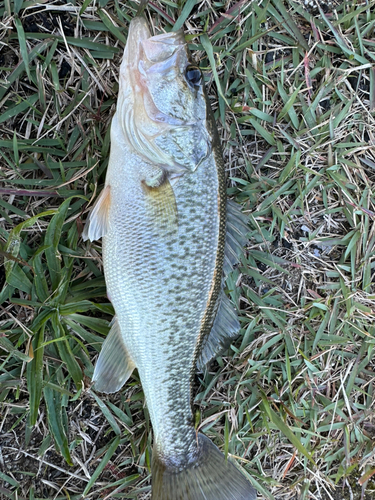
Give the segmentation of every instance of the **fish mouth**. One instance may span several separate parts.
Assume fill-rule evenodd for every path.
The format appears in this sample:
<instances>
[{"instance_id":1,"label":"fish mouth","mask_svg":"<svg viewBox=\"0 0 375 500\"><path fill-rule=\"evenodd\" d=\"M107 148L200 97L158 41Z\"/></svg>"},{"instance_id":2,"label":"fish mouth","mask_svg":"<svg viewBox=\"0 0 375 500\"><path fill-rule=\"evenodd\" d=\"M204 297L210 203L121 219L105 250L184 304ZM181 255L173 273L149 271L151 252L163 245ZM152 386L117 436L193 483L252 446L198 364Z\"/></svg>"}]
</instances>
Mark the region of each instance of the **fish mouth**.
<instances>
[{"instance_id":1,"label":"fish mouth","mask_svg":"<svg viewBox=\"0 0 375 500\"><path fill-rule=\"evenodd\" d=\"M135 17L131 22L129 28L127 41L122 66L126 63L126 67L134 71L142 73L142 65L139 63L146 63L149 67L157 64L157 70L162 71L164 62L166 71L172 63L173 57L185 44L184 34L182 30L152 36L146 19L142 17Z\"/></svg>"},{"instance_id":2,"label":"fish mouth","mask_svg":"<svg viewBox=\"0 0 375 500\"><path fill-rule=\"evenodd\" d=\"M168 33L164 33L152 36L146 19L142 17L134 17L129 26L128 36L123 58L120 68L120 95L126 97L131 95L135 113L138 121L144 124L147 119L161 127L174 126L185 126L189 124L184 120L170 116L159 110L149 89L149 81L158 75L162 77L171 73L176 68L181 65L181 61L187 58L187 47L183 30Z\"/></svg>"},{"instance_id":3,"label":"fish mouth","mask_svg":"<svg viewBox=\"0 0 375 500\"><path fill-rule=\"evenodd\" d=\"M139 61L142 56L142 43L152 37L146 19L142 17L135 17L131 22L129 28L127 41L124 55L123 64L125 61L129 64L132 63L132 66L137 66Z\"/></svg>"}]
</instances>

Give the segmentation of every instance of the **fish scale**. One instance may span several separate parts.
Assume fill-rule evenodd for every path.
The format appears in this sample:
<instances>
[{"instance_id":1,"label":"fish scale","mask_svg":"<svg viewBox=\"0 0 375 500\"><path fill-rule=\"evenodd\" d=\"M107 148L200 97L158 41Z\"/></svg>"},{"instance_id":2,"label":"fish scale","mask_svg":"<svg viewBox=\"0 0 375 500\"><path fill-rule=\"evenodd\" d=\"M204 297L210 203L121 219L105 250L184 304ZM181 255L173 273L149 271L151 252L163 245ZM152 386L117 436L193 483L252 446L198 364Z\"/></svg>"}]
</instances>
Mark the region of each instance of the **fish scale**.
<instances>
[{"instance_id":1,"label":"fish scale","mask_svg":"<svg viewBox=\"0 0 375 500\"><path fill-rule=\"evenodd\" d=\"M116 314L110 333L105 341L94 371L95 390L111 393L120 389L136 367L139 374L151 420L154 438L152 465L152 500L254 500L256 492L240 471L226 459L210 440L195 431L191 399L192 383L198 359L210 360L238 334L239 324L232 306L222 290L224 256L231 266L243 242L242 232L247 230L237 209L227 211L225 176L219 140L202 80L197 87L197 69L193 70L194 85L187 81L187 69L191 67L190 55L181 32L151 37L145 19L137 17L131 23L120 74L119 105L111 125L111 149L105 187L91 214L84 233L84 238L94 239L103 236L103 260L107 290ZM227 228L231 231L234 247L224 250L231 243L226 237Z\"/></svg>"}]
</instances>

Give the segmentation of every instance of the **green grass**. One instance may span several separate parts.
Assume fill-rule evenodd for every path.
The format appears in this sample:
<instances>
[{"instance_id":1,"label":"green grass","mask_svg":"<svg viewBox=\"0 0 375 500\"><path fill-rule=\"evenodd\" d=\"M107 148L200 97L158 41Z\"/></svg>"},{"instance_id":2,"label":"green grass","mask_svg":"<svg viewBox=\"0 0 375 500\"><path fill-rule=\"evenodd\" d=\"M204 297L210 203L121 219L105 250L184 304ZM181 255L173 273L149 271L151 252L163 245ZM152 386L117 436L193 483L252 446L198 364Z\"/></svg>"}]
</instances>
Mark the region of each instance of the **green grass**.
<instances>
[{"instance_id":1,"label":"green grass","mask_svg":"<svg viewBox=\"0 0 375 500\"><path fill-rule=\"evenodd\" d=\"M192 52L204 72L224 147L229 195L242 205L249 219L249 242L241 263L226 285L240 309L242 337L202 375L197 376L194 401L197 425L226 453L237 458L258 487L260 499L352 498L360 498L361 491L372 499L374 484L374 394L375 295L374 282L375 78L375 1L346 1L305 8L303 1L207 2L159 0L148 9L156 27L170 29L169 17L185 27ZM152 431L137 373L120 393L103 399L89 390L93 367L114 311L106 296L101 257L101 243L85 244L80 237L90 204L103 186L109 151L109 127L118 91L117 76L128 25L137 8L137 2L80 1L58 5L6 0L0 8L0 258L0 387L0 430L1 440L0 497L14 499L61 498L149 498Z\"/></svg>"}]
</instances>

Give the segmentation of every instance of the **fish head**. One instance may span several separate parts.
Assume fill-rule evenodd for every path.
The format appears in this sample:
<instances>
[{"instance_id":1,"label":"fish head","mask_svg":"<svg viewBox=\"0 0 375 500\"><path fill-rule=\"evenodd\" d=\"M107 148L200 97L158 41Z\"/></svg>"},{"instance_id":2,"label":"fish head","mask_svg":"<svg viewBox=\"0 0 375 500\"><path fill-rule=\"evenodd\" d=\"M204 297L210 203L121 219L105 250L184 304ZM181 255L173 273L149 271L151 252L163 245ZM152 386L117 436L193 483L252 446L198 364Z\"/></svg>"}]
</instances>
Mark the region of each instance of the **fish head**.
<instances>
[{"instance_id":1,"label":"fish head","mask_svg":"<svg viewBox=\"0 0 375 500\"><path fill-rule=\"evenodd\" d=\"M183 32L179 31L151 36L146 19L137 16L131 21L124 55L120 70L120 83L118 107L120 122L126 137L135 150L153 162L169 166L172 171L174 167L195 170L210 151L210 138L206 126L207 102L201 70L192 61Z\"/></svg>"}]
</instances>

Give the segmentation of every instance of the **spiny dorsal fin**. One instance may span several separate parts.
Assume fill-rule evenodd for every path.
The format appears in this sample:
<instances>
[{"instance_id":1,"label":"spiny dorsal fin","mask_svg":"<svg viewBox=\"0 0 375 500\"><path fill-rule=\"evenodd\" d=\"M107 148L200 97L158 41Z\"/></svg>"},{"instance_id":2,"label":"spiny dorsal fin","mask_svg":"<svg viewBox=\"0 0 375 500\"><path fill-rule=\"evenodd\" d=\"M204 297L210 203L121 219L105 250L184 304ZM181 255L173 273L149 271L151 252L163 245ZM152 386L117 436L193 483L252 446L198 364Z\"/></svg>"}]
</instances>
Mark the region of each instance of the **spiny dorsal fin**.
<instances>
[{"instance_id":1,"label":"spiny dorsal fin","mask_svg":"<svg viewBox=\"0 0 375 500\"><path fill-rule=\"evenodd\" d=\"M117 392L126 382L135 368L135 365L128 352L123 339L118 321L114 316L111 329L103 344L103 346L96 364L92 381L95 383L94 389L100 392L109 393Z\"/></svg>"},{"instance_id":2,"label":"spiny dorsal fin","mask_svg":"<svg viewBox=\"0 0 375 500\"><path fill-rule=\"evenodd\" d=\"M202 371L207 363L229 347L232 342L238 335L240 329L240 325L235 310L230 301L222 290L218 300L218 308L212 329L211 331L203 343L200 356L197 361L197 368Z\"/></svg>"},{"instance_id":3,"label":"spiny dorsal fin","mask_svg":"<svg viewBox=\"0 0 375 500\"><path fill-rule=\"evenodd\" d=\"M91 242L97 240L106 235L108 227L108 218L111 199L110 187L111 186L107 185L100 194L92 210L87 219L84 230L82 234L82 237L85 242L88 238Z\"/></svg>"},{"instance_id":4,"label":"spiny dorsal fin","mask_svg":"<svg viewBox=\"0 0 375 500\"><path fill-rule=\"evenodd\" d=\"M224 267L224 275L227 276L232 271L235 264L240 262L240 258L243 253L246 244L248 240L246 234L248 233L247 218L241 211L240 206L236 203L228 199L227 204L227 231L225 248Z\"/></svg>"},{"instance_id":5,"label":"spiny dorsal fin","mask_svg":"<svg viewBox=\"0 0 375 500\"><path fill-rule=\"evenodd\" d=\"M220 293L216 307L217 311L211 332L204 341L201 349L201 353L197 361L197 366L199 370L203 370L206 364L228 348L233 341L238 335L240 327L236 312L228 297L227 297L223 291ZM224 266L224 276L226 276L233 270L233 266L239 262L245 246L248 240L246 236L248 231L247 222L247 217L241 213L239 205L232 201L228 200L227 205L227 230L225 247Z\"/></svg>"}]
</instances>

